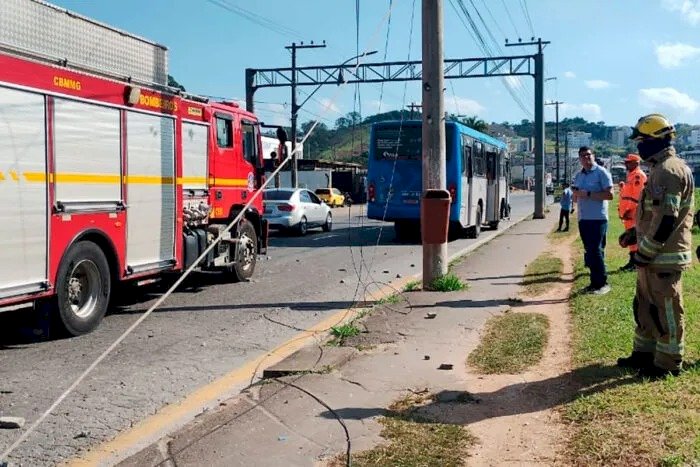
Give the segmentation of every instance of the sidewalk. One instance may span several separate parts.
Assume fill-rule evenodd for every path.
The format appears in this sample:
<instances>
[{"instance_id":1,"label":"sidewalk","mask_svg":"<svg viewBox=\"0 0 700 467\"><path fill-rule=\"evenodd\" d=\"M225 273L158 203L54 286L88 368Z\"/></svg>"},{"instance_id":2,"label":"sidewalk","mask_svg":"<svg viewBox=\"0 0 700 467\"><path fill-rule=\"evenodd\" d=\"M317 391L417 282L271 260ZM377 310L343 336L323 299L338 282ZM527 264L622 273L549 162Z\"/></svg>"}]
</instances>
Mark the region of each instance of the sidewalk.
<instances>
[{"instance_id":1,"label":"sidewalk","mask_svg":"<svg viewBox=\"0 0 700 467\"><path fill-rule=\"evenodd\" d=\"M402 294L406 301L379 306L362 323L367 331L346 341L346 345L354 348L320 346L308 349L277 366L281 375L285 366L297 372L276 380L268 379L221 405L218 410L203 414L186 427L119 464L123 466L165 465L190 466L303 466L316 465L345 452L347 448L345 430L332 412L341 417L348 430L353 453L371 448L383 441L379 434L381 427L376 420L392 402L406 395L408 391L450 394L445 391L464 391L467 384L466 358L479 342L480 330L488 319L510 308L513 298L517 297L525 267L548 246L547 235L555 224L558 212L554 208L544 220L525 220L469 255L453 267L453 272L469 284L469 289L457 292L410 292ZM435 318L426 320L427 312L436 314ZM332 411L314 399L312 395L324 402ZM452 369L438 369L443 363Z\"/></svg>"}]
</instances>

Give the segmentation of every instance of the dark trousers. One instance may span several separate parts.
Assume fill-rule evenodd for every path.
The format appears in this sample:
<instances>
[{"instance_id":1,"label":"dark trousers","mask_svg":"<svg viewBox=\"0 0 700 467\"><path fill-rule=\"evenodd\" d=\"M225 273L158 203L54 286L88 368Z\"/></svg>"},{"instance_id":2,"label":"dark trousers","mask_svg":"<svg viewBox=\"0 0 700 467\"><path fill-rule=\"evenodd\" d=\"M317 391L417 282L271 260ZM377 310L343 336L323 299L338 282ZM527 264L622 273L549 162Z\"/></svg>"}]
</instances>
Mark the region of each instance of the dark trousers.
<instances>
[{"instance_id":1,"label":"dark trousers","mask_svg":"<svg viewBox=\"0 0 700 467\"><path fill-rule=\"evenodd\" d=\"M560 211L559 223L558 230L561 230L564 222L565 220L565 226L566 224L565 230L569 230L569 221L570 211L566 209L561 208Z\"/></svg>"},{"instance_id":2,"label":"dark trousers","mask_svg":"<svg viewBox=\"0 0 700 467\"><path fill-rule=\"evenodd\" d=\"M604 252L606 241L607 228L608 224L607 220L579 220L579 231L585 251L584 256L585 265L590 269L590 276L591 286L595 288L599 288L607 284L607 275L605 263Z\"/></svg>"}]
</instances>

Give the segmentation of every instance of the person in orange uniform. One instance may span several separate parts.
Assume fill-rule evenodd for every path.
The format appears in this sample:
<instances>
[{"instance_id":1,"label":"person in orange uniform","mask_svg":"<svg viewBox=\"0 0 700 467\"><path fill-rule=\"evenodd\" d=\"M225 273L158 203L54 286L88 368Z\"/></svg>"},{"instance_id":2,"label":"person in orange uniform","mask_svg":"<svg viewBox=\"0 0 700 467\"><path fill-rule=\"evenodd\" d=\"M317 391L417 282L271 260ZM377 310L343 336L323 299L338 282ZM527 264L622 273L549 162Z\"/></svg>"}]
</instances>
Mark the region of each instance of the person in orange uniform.
<instances>
[{"instance_id":1,"label":"person in orange uniform","mask_svg":"<svg viewBox=\"0 0 700 467\"><path fill-rule=\"evenodd\" d=\"M627 170L627 176L625 184L621 183L620 198L618 206L618 214L623 223L627 232L636 226L636 213L640 197L647 180L647 175L640 169L641 160L640 156L635 154L628 154L624 162ZM620 269L623 271L632 271L637 270L633 261L633 256L637 249L637 242L628 245L630 258L627 264Z\"/></svg>"}]
</instances>

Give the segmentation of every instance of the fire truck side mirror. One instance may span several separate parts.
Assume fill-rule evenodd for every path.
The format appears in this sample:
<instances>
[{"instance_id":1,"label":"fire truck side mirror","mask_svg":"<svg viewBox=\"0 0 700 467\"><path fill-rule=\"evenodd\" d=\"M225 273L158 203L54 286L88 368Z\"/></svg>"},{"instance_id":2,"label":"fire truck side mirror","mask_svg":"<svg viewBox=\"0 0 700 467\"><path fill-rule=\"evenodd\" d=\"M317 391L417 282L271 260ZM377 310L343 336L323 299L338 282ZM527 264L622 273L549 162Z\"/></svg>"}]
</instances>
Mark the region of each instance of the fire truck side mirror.
<instances>
[{"instance_id":1,"label":"fire truck side mirror","mask_svg":"<svg viewBox=\"0 0 700 467\"><path fill-rule=\"evenodd\" d=\"M276 151L272 151L270 154L270 158L273 160L276 160L277 158L277 153Z\"/></svg>"}]
</instances>

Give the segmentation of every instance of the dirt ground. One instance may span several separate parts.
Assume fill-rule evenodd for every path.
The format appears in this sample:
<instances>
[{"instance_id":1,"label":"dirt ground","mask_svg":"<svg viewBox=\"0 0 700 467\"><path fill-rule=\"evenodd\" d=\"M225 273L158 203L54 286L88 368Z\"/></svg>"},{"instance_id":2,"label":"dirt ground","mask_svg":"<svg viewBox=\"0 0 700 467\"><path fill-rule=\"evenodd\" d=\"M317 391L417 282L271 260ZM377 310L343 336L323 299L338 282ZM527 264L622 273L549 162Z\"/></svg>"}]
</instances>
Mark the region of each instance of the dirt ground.
<instances>
[{"instance_id":1,"label":"dirt ground","mask_svg":"<svg viewBox=\"0 0 700 467\"><path fill-rule=\"evenodd\" d=\"M557 408L570 390L568 375L571 368L570 324L568 300L573 280L573 263L571 255L571 240L551 244L550 252L562 259L564 269L562 281L554 283L546 294L535 297L522 296L524 303L511 312L540 313L546 315L550 323L549 340L542 359L538 365L521 374L507 375L478 375L473 369L467 368L466 388L478 398L480 394L489 394L477 404L470 405L471 417L474 421L468 425L469 430L481 441L470 450L474 454L466 461L469 466L522 465L550 465L562 463L558 456L566 437L566 429L560 419Z\"/></svg>"}]
</instances>

